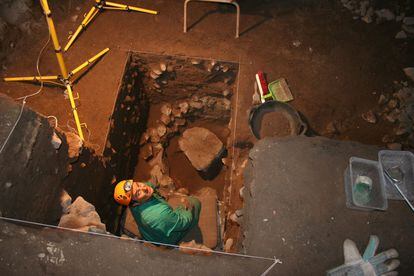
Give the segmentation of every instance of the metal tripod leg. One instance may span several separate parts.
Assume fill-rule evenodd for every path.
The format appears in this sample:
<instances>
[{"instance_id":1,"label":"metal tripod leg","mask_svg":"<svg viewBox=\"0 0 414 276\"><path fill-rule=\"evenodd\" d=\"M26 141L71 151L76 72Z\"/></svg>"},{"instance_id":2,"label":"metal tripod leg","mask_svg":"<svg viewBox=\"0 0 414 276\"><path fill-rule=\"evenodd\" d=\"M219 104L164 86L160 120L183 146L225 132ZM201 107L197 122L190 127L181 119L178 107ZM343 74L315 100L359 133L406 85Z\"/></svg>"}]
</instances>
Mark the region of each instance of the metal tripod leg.
<instances>
[{"instance_id":1,"label":"metal tripod leg","mask_svg":"<svg viewBox=\"0 0 414 276\"><path fill-rule=\"evenodd\" d=\"M12 77L4 78L4 81L9 82L27 81L32 82L41 82L41 81L45 82L55 80L59 80L59 76L30 76L28 77Z\"/></svg>"},{"instance_id":2,"label":"metal tripod leg","mask_svg":"<svg viewBox=\"0 0 414 276\"><path fill-rule=\"evenodd\" d=\"M72 88L70 84L66 84L66 87L68 94L72 110L75 122L79 136L83 141L84 139L83 132L81 126L81 125L77 111L75 100L73 96L73 92Z\"/></svg>"},{"instance_id":3,"label":"metal tripod leg","mask_svg":"<svg viewBox=\"0 0 414 276\"><path fill-rule=\"evenodd\" d=\"M99 9L94 6L93 6L83 20L80 25L70 39L64 48L65 53L66 52L76 39L78 37L82 30L86 28L86 27L97 14L98 14L99 10Z\"/></svg>"},{"instance_id":4,"label":"metal tripod leg","mask_svg":"<svg viewBox=\"0 0 414 276\"><path fill-rule=\"evenodd\" d=\"M156 11L142 8L131 6L126 5L122 4L115 3L113 2L105 1L105 5L111 7L119 8L123 10L129 10L146 13L150 14L154 14L155 15L159 13ZM105 6L104 7L105 9Z\"/></svg>"},{"instance_id":5,"label":"metal tripod leg","mask_svg":"<svg viewBox=\"0 0 414 276\"><path fill-rule=\"evenodd\" d=\"M98 59L108 52L109 50L109 48L106 48L100 52L80 65L74 69L69 73L69 78L70 78L88 66L93 63Z\"/></svg>"}]
</instances>

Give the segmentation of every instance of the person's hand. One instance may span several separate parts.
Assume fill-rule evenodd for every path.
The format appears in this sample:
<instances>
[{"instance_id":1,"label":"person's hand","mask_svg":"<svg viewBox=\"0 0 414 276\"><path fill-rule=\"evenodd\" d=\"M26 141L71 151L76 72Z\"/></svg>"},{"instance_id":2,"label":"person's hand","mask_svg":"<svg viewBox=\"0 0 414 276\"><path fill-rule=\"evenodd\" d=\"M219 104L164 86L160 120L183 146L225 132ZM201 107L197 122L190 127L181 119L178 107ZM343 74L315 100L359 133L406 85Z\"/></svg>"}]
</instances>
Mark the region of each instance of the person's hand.
<instances>
[{"instance_id":1,"label":"person's hand","mask_svg":"<svg viewBox=\"0 0 414 276\"><path fill-rule=\"evenodd\" d=\"M399 260L395 259L398 257L398 252L393 248L375 255L377 249L379 244L379 240L377 236L372 235L362 257L361 256L355 244L352 240L348 239L344 240L344 250L345 264L328 271L327 270L327 275L332 276L340 276L344 275L355 276L372 276L385 275L389 276L398 274L395 270L400 264Z\"/></svg>"},{"instance_id":2,"label":"person's hand","mask_svg":"<svg viewBox=\"0 0 414 276\"><path fill-rule=\"evenodd\" d=\"M185 196L184 196L182 197L181 198L181 202L185 209L191 211L193 207L193 205L190 200L187 200L189 199Z\"/></svg>"}]
</instances>

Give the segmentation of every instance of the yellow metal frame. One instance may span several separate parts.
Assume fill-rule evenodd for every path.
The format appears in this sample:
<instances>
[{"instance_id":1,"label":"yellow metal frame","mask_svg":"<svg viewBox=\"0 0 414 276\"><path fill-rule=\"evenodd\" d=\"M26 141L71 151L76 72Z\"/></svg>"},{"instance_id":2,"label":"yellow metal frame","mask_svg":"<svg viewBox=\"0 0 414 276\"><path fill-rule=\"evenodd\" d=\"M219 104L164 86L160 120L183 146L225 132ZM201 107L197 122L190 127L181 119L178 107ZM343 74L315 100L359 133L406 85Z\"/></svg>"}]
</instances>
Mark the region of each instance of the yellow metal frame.
<instances>
[{"instance_id":1,"label":"yellow metal frame","mask_svg":"<svg viewBox=\"0 0 414 276\"><path fill-rule=\"evenodd\" d=\"M153 10L136 7L102 0L95 0L95 4L89 11L85 16L81 23L73 34L64 48L65 53L67 51L78 37L83 30L86 29L87 25L91 23L94 18L98 15L98 13L104 10L111 10L130 11L134 11L139 12L156 15L159 13Z\"/></svg>"},{"instance_id":2,"label":"yellow metal frame","mask_svg":"<svg viewBox=\"0 0 414 276\"><path fill-rule=\"evenodd\" d=\"M51 82L55 84L65 87L68 93L69 99L77 129L80 138L84 141L84 134L83 136L82 126L86 126L86 123L81 123L78 114L76 105L75 100L79 99L79 95L75 98L73 95L73 90L72 85L71 78L96 61L108 52L110 48L106 48L74 69L72 71L68 72L63 56L62 51L58 38L47 0L40 0L41 5L45 15L52 40L57 60L62 75L50 76L40 76L18 77L14 77L4 78L4 81L9 82L25 81L34 82ZM61 83L52 82L53 81L58 81Z\"/></svg>"}]
</instances>

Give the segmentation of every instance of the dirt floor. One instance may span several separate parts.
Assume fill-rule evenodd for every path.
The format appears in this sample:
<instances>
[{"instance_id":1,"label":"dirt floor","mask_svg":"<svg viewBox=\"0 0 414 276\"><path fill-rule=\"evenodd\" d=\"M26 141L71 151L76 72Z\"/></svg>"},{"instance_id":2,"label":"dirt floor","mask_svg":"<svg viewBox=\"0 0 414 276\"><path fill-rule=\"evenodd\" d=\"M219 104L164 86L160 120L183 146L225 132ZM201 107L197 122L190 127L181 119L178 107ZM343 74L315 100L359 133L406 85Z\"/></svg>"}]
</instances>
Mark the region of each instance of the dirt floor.
<instances>
[{"instance_id":1,"label":"dirt floor","mask_svg":"<svg viewBox=\"0 0 414 276\"><path fill-rule=\"evenodd\" d=\"M246 155L247 151L255 140L251 134L247 122L254 89L254 74L260 70L266 72L269 81L282 77L287 79L295 99L291 103L305 118L314 134L325 134L330 123L335 122L345 126L333 138L357 141L367 144L383 145L382 136L392 131L392 125L383 121L370 125L361 118L361 114L377 106L379 94L393 90L394 81L406 80L402 68L413 65L414 46L411 40L395 40L394 35L399 30L396 24L369 24L353 19L351 14L341 6L339 1L289 1L251 0L239 1L241 6L240 38L234 39L235 15L233 11L212 3L191 3L189 7L189 33L183 33L183 1L149 0L138 1L125 0L124 3L158 10L161 14L153 15L125 12L107 11L99 15L69 50L66 55L68 68L73 68L106 47L110 48L109 53L75 84L75 90L80 96L78 109L81 121L88 125L87 140L103 149L107 133L109 118L112 112L128 51L132 51L233 61L240 65L237 91L233 97L232 136L237 146L232 155L237 168L241 168L244 160L237 157ZM38 53L48 38L46 24L42 24L38 32L18 41L3 67L2 76L34 75L36 71L35 65ZM45 87L41 94L28 100L28 105L45 115L54 115L63 129L74 126L69 103L64 97L62 89ZM65 44L68 34L79 25L83 15L89 10L94 1L72 1L50 3L61 43ZM35 92L37 87L30 84L0 82L0 91L14 98ZM42 58L40 67L42 74L55 74L58 69L53 51L50 45ZM241 173L236 173L229 178L234 182L231 193L235 200L241 185ZM241 207L240 201L234 206L234 210ZM40 17L39 22L44 23L44 18Z\"/></svg>"}]
</instances>

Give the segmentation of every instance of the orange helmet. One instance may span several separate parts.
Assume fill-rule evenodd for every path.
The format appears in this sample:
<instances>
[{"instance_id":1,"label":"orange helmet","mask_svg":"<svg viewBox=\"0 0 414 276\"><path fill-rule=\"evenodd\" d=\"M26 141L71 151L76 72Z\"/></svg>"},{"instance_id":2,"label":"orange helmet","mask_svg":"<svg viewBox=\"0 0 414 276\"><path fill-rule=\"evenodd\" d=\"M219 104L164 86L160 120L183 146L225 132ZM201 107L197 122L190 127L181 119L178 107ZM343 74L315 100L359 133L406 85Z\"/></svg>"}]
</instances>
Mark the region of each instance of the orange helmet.
<instances>
[{"instance_id":1,"label":"orange helmet","mask_svg":"<svg viewBox=\"0 0 414 276\"><path fill-rule=\"evenodd\" d=\"M128 206L130 204L131 200L132 188L133 180L123 180L118 183L115 187L114 192L114 198L116 202L122 205Z\"/></svg>"}]
</instances>

